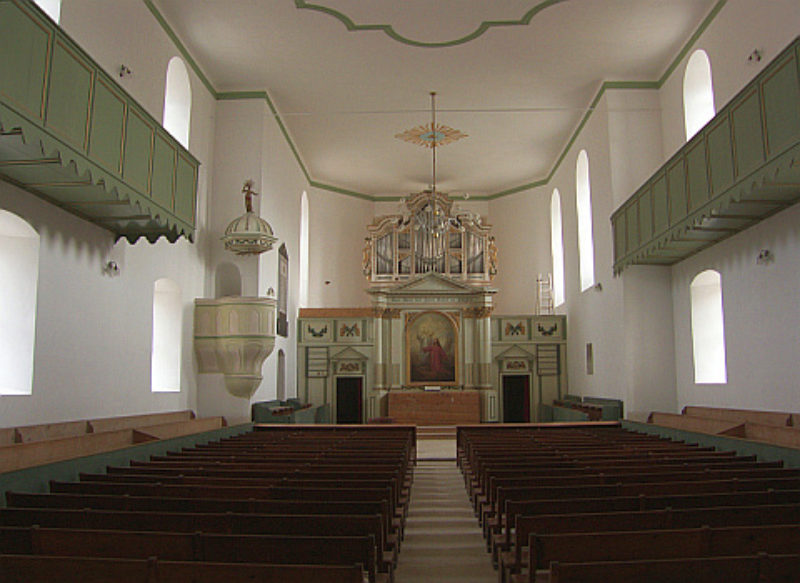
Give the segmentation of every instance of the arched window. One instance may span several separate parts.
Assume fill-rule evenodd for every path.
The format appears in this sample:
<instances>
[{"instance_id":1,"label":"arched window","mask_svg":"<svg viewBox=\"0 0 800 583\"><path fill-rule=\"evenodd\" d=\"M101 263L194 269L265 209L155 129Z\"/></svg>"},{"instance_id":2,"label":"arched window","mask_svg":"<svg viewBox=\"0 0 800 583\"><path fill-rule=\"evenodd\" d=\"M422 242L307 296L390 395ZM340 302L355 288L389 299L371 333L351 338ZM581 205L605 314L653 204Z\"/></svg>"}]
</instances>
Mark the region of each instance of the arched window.
<instances>
[{"instance_id":1,"label":"arched window","mask_svg":"<svg viewBox=\"0 0 800 583\"><path fill-rule=\"evenodd\" d=\"M32 390L39 252L40 239L38 233L25 220L7 211L0 210L0 395L30 395Z\"/></svg>"},{"instance_id":2,"label":"arched window","mask_svg":"<svg viewBox=\"0 0 800 583\"><path fill-rule=\"evenodd\" d=\"M299 284L299 307L307 307L308 302L309 282L309 206L307 193L303 191L301 198L300 233Z\"/></svg>"},{"instance_id":3,"label":"arched window","mask_svg":"<svg viewBox=\"0 0 800 583\"><path fill-rule=\"evenodd\" d=\"M553 296L554 306L557 307L563 304L565 300L564 259L562 220L560 194L558 189L554 189L551 199L550 211L551 223L551 250L553 277Z\"/></svg>"},{"instance_id":4,"label":"arched window","mask_svg":"<svg viewBox=\"0 0 800 583\"><path fill-rule=\"evenodd\" d=\"M163 119L163 127L181 144L187 149L189 146L189 140L192 100L190 78L185 63L181 58L176 56L170 60L167 69Z\"/></svg>"},{"instance_id":5,"label":"arched window","mask_svg":"<svg viewBox=\"0 0 800 583\"><path fill-rule=\"evenodd\" d=\"M691 315L691 328L693 347L695 383L701 384L718 383L727 383L727 377L725 347L723 302L720 273L714 270L707 270L698 274L692 281L690 287Z\"/></svg>"},{"instance_id":6,"label":"arched window","mask_svg":"<svg viewBox=\"0 0 800 583\"><path fill-rule=\"evenodd\" d=\"M57 25L60 21L61 5L61 0L33 0Z\"/></svg>"},{"instance_id":7,"label":"arched window","mask_svg":"<svg viewBox=\"0 0 800 583\"><path fill-rule=\"evenodd\" d=\"M180 285L168 278L161 278L154 283L153 304L152 348L151 363L151 392L179 392L181 380L182 317L182 302Z\"/></svg>"},{"instance_id":8,"label":"arched window","mask_svg":"<svg viewBox=\"0 0 800 583\"><path fill-rule=\"evenodd\" d=\"M278 354L276 388L276 399L282 401L286 401L286 369L285 354L283 350L279 348Z\"/></svg>"},{"instance_id":9,"label":"arched window","mask_svg":"<svg viewBox=\"0 0 800 583\"><path fill-rule=\"evenodd\" d=\"M594 257L593 234L590 177L588 156L585 150L581 150L578 156L576 166L576 202L578 226L579 252L579 263L581 290L584 291L594 285Z\"/></svg>"},{"instance_id":10,"label":"arched window","mask_svg":"<svg viewBox=\"0 0 800 583\"><path fill-rule=\"evenodd\" d=\"M690 57L685 70L683 85L683 96L686 139L688 140L710 120L714 117L715 111L711 64L707 53L702 50L696 50Z\"/></svg>"}]
</instances>

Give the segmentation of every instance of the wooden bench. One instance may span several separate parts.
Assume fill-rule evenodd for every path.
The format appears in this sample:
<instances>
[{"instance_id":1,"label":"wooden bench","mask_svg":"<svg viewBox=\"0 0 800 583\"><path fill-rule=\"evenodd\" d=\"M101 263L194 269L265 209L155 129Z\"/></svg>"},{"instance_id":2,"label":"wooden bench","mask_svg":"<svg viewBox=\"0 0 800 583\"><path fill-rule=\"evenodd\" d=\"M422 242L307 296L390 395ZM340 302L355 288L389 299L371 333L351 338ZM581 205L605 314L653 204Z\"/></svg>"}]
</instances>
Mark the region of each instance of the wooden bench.
<instances>
[{"instance_id":1,"label":"wooden bench","mask_svg":"<svg viewBox=\"0 0 800 583\"><path fill-rule=\"evenodd\" d=\"M357 478L319 479L289 476L274 475L268 478L254 477L228 477L188 475L179 474L167 475L98 474L80 473L78 478L83 482L120 483L127 484L168 484L237 487L265 487L280 486L304 488L341 488L348 489L369 488L373 489L384 488L390 488L392 498L396 507L405 509L408 503L408 494L399 486L394 478Z\"/></svg>"},{"instance_id":2,"label":"wooden bench","mask_svg":"<svg viewBox=\"0 0 800 583\"><path fill-rule=\"evenodd\" d=\"M531 516L517 516L511 550L501 553L499 568L503 570L503 581L509 581L512 576L528 566L527 544L530 534L596 533L602 532L682 529L689 528L733 526L788 525L800 523L800 503L791 505L772 505L676 509L624 512L561 514Z\"/></svg>"},{"instance_id":3,"label":"wooden bench","mask_svg":"<svg viewBox=\"0 0 800 583\"><path fill-rule=\"evenodd\" d=\"M383 519L380 515L304 515L212 513L139 512L133 511L79 509L5 508L0 510L0 526L38 526L50 528L75 528L99 530L119 530L191 533L196 532L234 534L270 534L331 536L346 535L371 535L375 538L380 571L389 572L389 567L397 565L397 546L386 541Z\"/></svg>"},{"instance_id":4,"label":"wooden bench","mask_svg":"<svg viewBox=\"0 0 800 583\"><path fill-rule=\"evenodd\" d=\"M350 566L330 565L302 565L190 562L163 561L156 558L138 559L75 557L56 557L36 555L0 555L0 579L5 583L109 583L156 583L160 582L179 583L252 583L256 581L263 583L364 583L364 574L360 564Z\"/></svg>"},{"instance_id":5,"label":"wooden bench","mask_svg":"<svg viewBox=\"0 0 800 583\"><path fill-rule=\"evenodd\" d=\"M492 517L484 516L484 534L488 537L489 533L500 532L506 519L504 512L506 500L532 500L578 498L604 498L622 496L686 494L719 494L731 492L748 492L772 490L800 490L800 477L784 478L740 479L697 481L678 481L659 483L626 483L579 486L549 487L524 487L498 488L496 505L497 515Z\"/></svg>"},{"instance_id":6,"label":"wooden bench","mask_svg":"<svg viewBox=\"0 0 800 583\"><path fill-rule=\"evenodd\" d=\"M673 583L681 581L690 581L694 583L795 583L800 569L800 558L797 554L789 555L769 555L762 553L756 556L715 557L651 560L616 561L587 563L552 563L549 575L549 583Z\"/></svg>"},{"instance_id":7,"label":"wooden bench","mask_svg":"<svg viewBox=\"0 0 800 583\"><path fill-rule=\"evenodd\" d=\"M196 534L152 532L38 528L0 527L0 541L8 554L24 554L54 556L133 558L144 559L153 556L166 560L234 563L362 565L371 583L392 581L392 573L378 573L374 536L353 536L319 537L313 536Z\"/></svg>"},{"instance_id":8,"label":"wooden bench","mask_svg":"<svg viewBox=\"0 0 800 583\"><path fill-rule=\"evenodd\" d=\"M148 512L230 513L249 514L380 514L385 522L386 540L398 541L402 534L402 526L399 519L392 522L388 500L362 501L318 501L235 499L191 498L122 496L83 494L51 493L50 494L6 492L7 506L17 508L85 509L139 511Z\"/></svg>"},{"instance_id":9,"label":"wooden bench","mask_svg":"<svg viewBox=\"0 0 800 583\"><path fill-rule=\"evenodd\" d=\"M536 583L536 570L549 569L552 562L567 563L641 560L654 559L680 559L693 557L749 555L764 552L772 554L796 554L800 544L800 525L728 527L622 532L551 534L531 534L529 538L530 562L527 574L516 575L510 580L515 583L527 581Z\"/></svg>"},{"instance_id":10,"label":"wooden bench","mask_svg":"<svg viewBox=\"0 0 800 583\"><path fill-rule=\"evenodd\" d=\"M507 500L506 505L506 514L508 521L504 526L504 533L496 535L506 541L510 540L510 527L514 525L517 516L536 516L541 515L589 513L629 512L664 509L701 508L792 504L800 504L800 489L779 491L741 492L706 494L684 494L649 496L628 496L608 498L594 498L550 500ZM495 548L503 548L497 544Z\"/></svg>"}]
</instances>

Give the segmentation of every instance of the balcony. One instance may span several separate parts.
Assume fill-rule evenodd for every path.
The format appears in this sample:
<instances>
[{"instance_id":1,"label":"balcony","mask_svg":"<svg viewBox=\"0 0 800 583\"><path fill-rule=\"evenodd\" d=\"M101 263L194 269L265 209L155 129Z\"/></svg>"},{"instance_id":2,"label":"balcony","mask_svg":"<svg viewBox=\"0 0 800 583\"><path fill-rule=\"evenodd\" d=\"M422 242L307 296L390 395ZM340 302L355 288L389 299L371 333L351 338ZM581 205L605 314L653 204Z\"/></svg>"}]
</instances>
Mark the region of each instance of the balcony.
<instances>
[{"instance_id":1,"label":"balcony","mask_svg":"<svg viewBox=\"0 0 800 583\"><path fill-rule=\"evenodd\" d=\"M634 264L671 265L749 227L800 200L800 37L798 37L643 185L612 216L615 275Z\"/></svg>"},{"instance_id":2,"label":"balcony","mask_svg":"<svg viewBox=\"0 0 800 583\"><path fill-rule=\"evenodd\" d=\"M31 2L20 0L0 0L0 178L18 186L133 243L142 237L152 242L163 236L172 242L183 236L192 241L194 235L198 161L170 135L52 21Z\"/></svg>"}]
</instances>

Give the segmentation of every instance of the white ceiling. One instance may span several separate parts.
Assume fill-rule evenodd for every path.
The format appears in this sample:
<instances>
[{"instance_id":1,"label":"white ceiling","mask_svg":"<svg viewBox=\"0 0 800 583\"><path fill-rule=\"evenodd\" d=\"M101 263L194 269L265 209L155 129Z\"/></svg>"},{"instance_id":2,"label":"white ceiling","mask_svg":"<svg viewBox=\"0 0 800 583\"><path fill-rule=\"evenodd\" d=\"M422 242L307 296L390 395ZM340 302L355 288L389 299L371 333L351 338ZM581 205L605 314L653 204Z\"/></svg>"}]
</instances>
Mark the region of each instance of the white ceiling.
<instances>
[{"instance_id":1,"label":"white ceiling","mask_svg":"<svg viewBox=\"0 0 800 583\"><path fill-rule=\"evenodd\" d=\"M155 0L156 5L218 92L267 90L313 181L369 195L403 195L423 189L431 182L431 150L396 139L395 134L430 121L430 91L437 91L437 120L470 136L438 150L437 188L445 192L489 195L546 178L604 81L657 81L710 12L716 0L252 0ZM390 25L392 30L347 30L343 19L354 25ZM518 24L488 26L482 35L479 28L486 21L512 21ZM440 47L413 46L417 43L451 43ZM457 42L470 34L476 37L466 42Z\"/></svg>"}]
</instances>

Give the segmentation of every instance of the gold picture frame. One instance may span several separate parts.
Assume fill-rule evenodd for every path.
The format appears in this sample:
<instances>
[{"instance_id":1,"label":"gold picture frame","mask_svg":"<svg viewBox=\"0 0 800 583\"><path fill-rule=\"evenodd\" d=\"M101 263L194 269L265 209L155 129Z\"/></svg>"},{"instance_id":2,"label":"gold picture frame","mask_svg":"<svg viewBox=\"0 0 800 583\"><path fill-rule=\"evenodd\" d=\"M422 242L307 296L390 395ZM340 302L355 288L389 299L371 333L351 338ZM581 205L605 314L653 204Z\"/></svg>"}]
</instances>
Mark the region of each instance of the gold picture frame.
<instances>
[{"instance_id":1,"label":"gold picture frame","mask_svg":"<svg viewBox=\"0 0 800 583\"><path fill-rule=\"evenodd\" d=\"M436 311L426 311L406 315L405 334L405 350L406 384L410 386L455 386L459 384L460 371L459 362L459 324L456 314Z\"/></svg>"}]
</instances>

